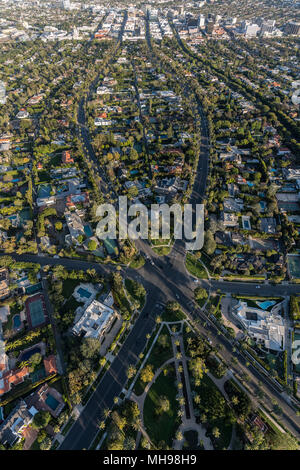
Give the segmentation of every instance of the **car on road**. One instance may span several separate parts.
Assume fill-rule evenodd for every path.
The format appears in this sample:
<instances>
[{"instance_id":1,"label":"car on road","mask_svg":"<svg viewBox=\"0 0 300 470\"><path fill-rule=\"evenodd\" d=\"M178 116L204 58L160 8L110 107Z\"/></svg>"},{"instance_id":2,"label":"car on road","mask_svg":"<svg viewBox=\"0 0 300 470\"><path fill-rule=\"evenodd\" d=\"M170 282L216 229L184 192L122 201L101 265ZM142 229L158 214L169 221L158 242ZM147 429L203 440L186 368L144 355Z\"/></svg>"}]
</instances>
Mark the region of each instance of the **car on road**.
<instances>
[{"instance_id":1,"label":"car on road","mask_svg":"<svg viewBox=\"0 0 300 470\"><path fill-rule=\"evenodd\" d=\"M256 286L256 289L258 289L262 286Z\"/></svg>"},{"instance_id":2,"label":"car on road","mask_svg":"<svg viewBox=\"0 0 300 470\"><path fill-rule=\"evenodd\" d=\"M194 284L195 283L199 283L199 280L197 279L193 279Z\"/></svg>"}]
</instances>

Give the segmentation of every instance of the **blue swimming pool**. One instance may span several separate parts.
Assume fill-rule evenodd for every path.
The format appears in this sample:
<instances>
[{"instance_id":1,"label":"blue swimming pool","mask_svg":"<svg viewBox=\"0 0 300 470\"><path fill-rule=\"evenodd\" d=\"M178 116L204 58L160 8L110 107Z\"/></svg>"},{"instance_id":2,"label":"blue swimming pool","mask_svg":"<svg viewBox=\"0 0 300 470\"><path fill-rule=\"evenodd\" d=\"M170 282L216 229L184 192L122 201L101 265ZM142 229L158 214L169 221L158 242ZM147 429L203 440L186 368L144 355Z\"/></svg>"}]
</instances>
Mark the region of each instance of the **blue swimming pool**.
<instances>
[{"instance_id":1,"label":"blue swimming pool","mask_svg":"<svg viewBox=\"0 0 300 470\"><path fill-rule=\"evenodd\" d=\"M276 301L266 301L262 302L257 302L257 304L261 309L265 310L272 306L276 304Z\"/></svg>"},{"instance_id":2,"label":"blue swimming pool","mask_svg":"<svg viewBox=\"0 0 300 470\"><path fill-rule=\"evenodd\" d=\"M89 225L85 225L84 227L84 231L87 237L91 237L93 234L91 227Z\"/></svg>"},{"instance_id":3,"label":"blue swimming pool","mask_svg":"<svg viewBox=\"0 0 300 470\"><path fill-rule=\"evenodd\" d=\"M50 394L49 394L46 399L45 402L54 412L56 410L59 404L59 401L54 397Z\"/></svg>"},{"instance_id":4,"label":"blue swimming pool","mask_svg":"<svg viewBox=\"0 0 300 470\"><path fill-rule=\"evenodd\" d=\"M20 328L21 324L21 319L19 314L16 314L13 318L13 328L16 329Z\"/></svg>"},{"instance_id":5,"label":"blue swimming pool","mask_svg":"<svg viewBox=\"0 0 300 470\"><path fill-rule=\"evenodd\" d=\"M88 291L85 289L80 287L78 290L78 293L81 297L90 298L92 294Z\"/></svg>"}]
</instances>

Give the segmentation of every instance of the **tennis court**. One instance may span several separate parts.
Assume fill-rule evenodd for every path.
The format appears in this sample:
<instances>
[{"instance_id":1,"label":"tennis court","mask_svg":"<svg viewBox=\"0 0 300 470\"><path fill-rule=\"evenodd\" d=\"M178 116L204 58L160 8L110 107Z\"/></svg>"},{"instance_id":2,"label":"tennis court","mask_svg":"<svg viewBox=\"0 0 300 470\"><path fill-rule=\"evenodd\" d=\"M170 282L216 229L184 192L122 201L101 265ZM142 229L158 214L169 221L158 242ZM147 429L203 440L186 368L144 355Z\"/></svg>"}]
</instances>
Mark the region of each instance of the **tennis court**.
<instances>
[{"instance_id":1,"label":"tennis court","mask_svg":"<svg viewBox=\"0 0 300 470\"><path fill-rule=\"evenodd\" d=\"M299 279L300 277L300 255L294 254L289 254L287 257L288 262L288 266L291 277L294 278Z\"/></svg>"},{"instance_id":2,"label":"tennis court","mask_svg":"<svg viewBox=\"0 0 300 470\"><path fill-rule=\"evenodd\" d=\"M27 299L26 304L26 313L28 322L31 328L36 328L34 327L40 326L46 323L46 311L43 297L40 293Z\"/></svg>"}]
</instances>

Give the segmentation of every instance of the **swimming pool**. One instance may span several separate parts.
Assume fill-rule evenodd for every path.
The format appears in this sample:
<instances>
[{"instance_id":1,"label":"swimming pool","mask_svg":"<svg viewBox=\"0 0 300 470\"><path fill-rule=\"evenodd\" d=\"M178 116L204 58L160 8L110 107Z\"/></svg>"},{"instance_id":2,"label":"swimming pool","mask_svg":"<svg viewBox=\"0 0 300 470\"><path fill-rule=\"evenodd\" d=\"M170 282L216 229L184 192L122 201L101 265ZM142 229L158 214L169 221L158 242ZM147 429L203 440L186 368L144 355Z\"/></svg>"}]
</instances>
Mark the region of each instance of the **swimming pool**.
<instances>
[{"instance_id":1,"label":"swimming pool","mask_svg":"<svg viewBox=\"0 0 300 470\"><path fill-rule=\"evenodd\" d=\"M32 349L27 351L22 354L21 355L19 360L21 361L25 361L29 360L31 356L37 353L41 353L41 349L38 347L36 347Z\"/></svg>"},{"instance_id":2,"label":"swimming pool","mask_svg":"<svg viewBox=\"0 0 300 470\"><path fill-rule=\"evenodd\" d=\"M49 185L43 185L43 184L39 186L38 193L38 197L41 198L48 198L50 196L51 192L51 186Z\"/></svg>"},{"instance_id":3,"label":"swimming pool","mask_svg":"<svg viewBox=\"0 0 300 470\"><path fill-rule=\"evenodd\" d=\"M92 294L88 291L85 289L80 287L78 290L78 294L82 297L84 297L88 299L90 298Z\"/></svg>"},{"instance_id":4,"label":"swimming pool","mask_svg":"<svg viewBox=\"0 0 300 470\"><path fill-rule=\"evenodd\" d=\"M31 295L42 290L42 284L40 283L36 283L38 284L31 285L25 288L25 290L26 294Z\"/></svg>"},{"instance_id":5,"label":"swimming pool","mask_svg":"<svg viewBox=\"0 0 300 470\"><path fill-rule=\"evenodd\" d=\"M262 302L257 302L257 304L261 309L265 310L272 306L276 304L276 301L266 301Z\"/></svg>"},{"instance_id":6,"label":"swimming pool","mask_svg":"<svg viewBox=\"0 0 300 470\"><path fill-rule=\"evenodd\" d=\"M89 225L85 225L84 227L84 231L87 237L91 237L93 234L91 227Z\"/></svg>"},{"instance_id":7,"label":"swimming pool","mask_svg":"<svg viewBox=\"0 0 300 470\"><path fill-rule=\"evenodd\" d=\"M13 318L13 328L16 329L20 328L21 324L21 319L19 314L16 314Z\"/></svg>"},{"instance_id":8,"label":"swimming pool","mask_svg":"<svg viewBox=\"0 0 300 470\"><path fill-rule=\"evenodd\" d=\"M59 404L59 401L54 397L50 394L49 394L46 399L45 402L54 412L56 410Z\"/></svg>"}]
</instances>

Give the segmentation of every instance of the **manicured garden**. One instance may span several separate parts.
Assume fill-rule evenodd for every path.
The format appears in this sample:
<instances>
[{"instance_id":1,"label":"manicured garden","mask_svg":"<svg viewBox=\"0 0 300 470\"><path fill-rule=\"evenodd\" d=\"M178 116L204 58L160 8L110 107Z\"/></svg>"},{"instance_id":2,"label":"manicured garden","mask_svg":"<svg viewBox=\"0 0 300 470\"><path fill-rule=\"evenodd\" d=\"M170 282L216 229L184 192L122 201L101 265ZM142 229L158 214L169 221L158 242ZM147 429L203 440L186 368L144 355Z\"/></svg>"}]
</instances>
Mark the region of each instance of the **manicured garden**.
<instances>
[{"instance_id":1,"label":"manicured garden","mask_svg":"<svg viewBox=\"0 0 300 470\"><path fill-rule=\"evenodd\" d=\"M168 365L168 374L166 375L162 372L159 376L156 381L151 387L146 398L144 408L144 422L146 430L150 438L154 445L158 445L162 440L167 444L165 445L171 446L176 431L179 425L179 419L177 415L179 408L178 403L176 399L177 391L175 384L175 365ZM159 399L163 394L170 402L169 410L160 414L157 414L159 406Z\"/></svg>"}]
</instances>

